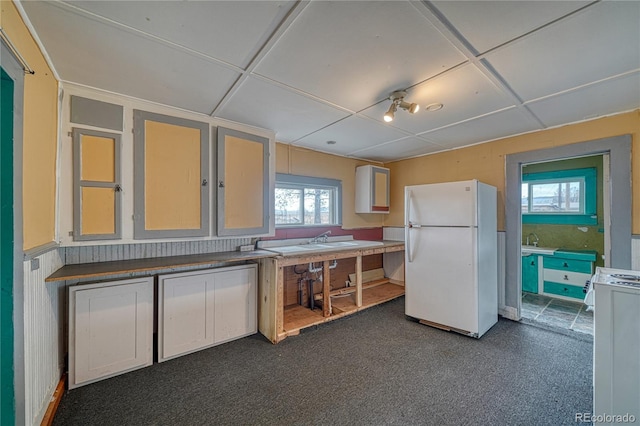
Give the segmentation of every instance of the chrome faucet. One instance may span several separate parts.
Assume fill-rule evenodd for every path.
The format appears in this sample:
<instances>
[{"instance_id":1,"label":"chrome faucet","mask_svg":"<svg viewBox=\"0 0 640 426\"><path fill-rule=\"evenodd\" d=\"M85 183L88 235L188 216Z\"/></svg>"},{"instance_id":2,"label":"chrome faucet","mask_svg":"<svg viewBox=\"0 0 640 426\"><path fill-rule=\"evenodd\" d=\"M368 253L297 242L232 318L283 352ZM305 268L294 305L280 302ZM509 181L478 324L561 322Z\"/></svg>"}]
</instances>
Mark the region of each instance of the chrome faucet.
<instances>
[{"instance_id":1,"label":"chrome faucet","mask_svg":"<svg viewBox=\"0 0 640 426\"><path fill-rule=\"evenodd\" d=\"M328 235L332 234L330 230L327 231L321 234L317 236L316 236L309 240L309 244L314 244L320 242L324 242L325 244L328 240Z\"/></svg>"},{"instance_id":2,"label":"chrome faucet","mask_svg":"<svg viewBox=\"0 0 640 426\"><path fill-rule=\"evenodd\" d=\"M539 237L533 232L526 236L526 245L530 245L530 236L533 236L535 239L536 240L532 242L533 247L537 247L539 242Z\"/></svg>"}]
</instances>

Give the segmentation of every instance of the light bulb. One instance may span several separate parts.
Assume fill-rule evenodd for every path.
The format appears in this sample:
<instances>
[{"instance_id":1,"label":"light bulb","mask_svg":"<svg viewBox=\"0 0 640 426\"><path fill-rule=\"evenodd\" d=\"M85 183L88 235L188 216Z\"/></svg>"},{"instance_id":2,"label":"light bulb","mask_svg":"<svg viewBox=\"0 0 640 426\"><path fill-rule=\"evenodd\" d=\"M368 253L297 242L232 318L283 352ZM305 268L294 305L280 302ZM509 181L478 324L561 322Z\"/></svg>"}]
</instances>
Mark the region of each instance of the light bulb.
<instances>
[{"instance_id":1,"label":"light bulb","mask_svg":"<svg viewBox=\"0 0 640 426\"><path fill-rule=\"evenodd\" d=\"M385 122L389 122L393 121L394 117L394 114L397 108L397 105L395 101L393 101L388 110L385 114L383 118Z\"/></svg>"}]
</instances>

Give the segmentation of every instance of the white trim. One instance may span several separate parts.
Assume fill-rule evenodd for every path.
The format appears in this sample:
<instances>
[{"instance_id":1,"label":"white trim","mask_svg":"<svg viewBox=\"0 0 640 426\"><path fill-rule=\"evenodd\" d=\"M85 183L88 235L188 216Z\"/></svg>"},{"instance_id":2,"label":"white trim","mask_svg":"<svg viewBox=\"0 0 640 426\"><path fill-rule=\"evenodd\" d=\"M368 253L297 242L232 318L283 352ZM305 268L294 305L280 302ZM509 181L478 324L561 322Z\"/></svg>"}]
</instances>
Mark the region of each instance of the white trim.
<instances>
[{"instance_id":1,"label":"white trim","mask_svg":"<svg viewBox=\"0 0 640 426\"><path fill-rule=\"evenodd\" d=\"M607 152L602 155L603 174L602 178L603 194L603 216L604 238L604 266L608 268L610 267L611 257L611 234L610 230L611 224L611 213L610 190L610 156ZM632 262L634 258L632 252Z\"/></svg>"},{"instance_id":2,"label":"white trim","mask_svg":"<svg viewBox=\"0 0 640 426\"><path fill-rule=\"evenodd\" d=\"M33 39L38 47L48 66L52 72L56 80L59 81L61 80L59 75L53 64L53 63L49 55L39 37L35 29L29 19L21 3L21 0L14 0L13 2L15 6L25 25L29 31Z\"/></svg>"},{"instance_id":3,"label":"white trim","mask_svg":"<svg viewBox=\"0 0 640 426\"><path fill-rule=\"evenodd\" d=\"M515 321L519 321L520 319L519 314L518 316L518 311L516 308L505 306L503 309L499 309L499 315L500 315L505 318L508 319Z\"/></svg>"},{"instance_id":4,"label":"white trim","mask_svg":"<svg viewBox=\"0 0 640 426\"><path fill-rule=\"evenodd\" d=\"M53 250L59 248L60 244L56 240L48 243L25 250L23 254L23 261L28 261L35 258L40 256Z\"/></svg>"}]
</instances>

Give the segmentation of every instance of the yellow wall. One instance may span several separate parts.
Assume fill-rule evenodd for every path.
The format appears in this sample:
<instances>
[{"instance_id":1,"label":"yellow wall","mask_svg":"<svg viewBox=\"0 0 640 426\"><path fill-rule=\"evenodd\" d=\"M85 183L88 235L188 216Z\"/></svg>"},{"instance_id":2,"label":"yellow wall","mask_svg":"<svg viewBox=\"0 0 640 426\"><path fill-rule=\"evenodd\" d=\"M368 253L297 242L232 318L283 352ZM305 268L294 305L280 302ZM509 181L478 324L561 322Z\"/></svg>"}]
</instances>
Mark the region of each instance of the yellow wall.
<instances>
[{"instance_id":1,"label":"yellow wall","mask_svg":"<svg viewBox=\"0 0 640 426\"><path fill-rule=\"evenodd\" d=\"M3 0L0 4L0 25L29 65L35 71L35 75L25 75L24 82L23 171L23 246L25 250L46 244L55 240L56 170L57 140L57 123L58 119L57 104L58 84L39 49L11 1Z\"/></svg>"},{"instance_id":2,"label":"yellow wall","mask_svg":"<svg viewBox=\"0 0 640 426\"><path fill-rule=\"evenodd\" d=\"M343 200L342 205L342 225L344 229L374 227L383 226L384 214L355 214L355 170L357 166L371 164L364 161L323 153L289 145L278 143L276 147L276 172L315 177L337 179L342 181ZM395 178L392 174L391 181Z\"/></svg>"},{"instance_id":3,"label":"yellow wall","mask_svg":"<svg viewBox=\"0 0 640 426\"><path fill-rule=\"evenodd\" d=\"M632 216L633 220L632 233L640 234L640 110L590 121L508 138L457 150L384 164L391 170L391 213L385 222L385 226L401 226L403 222L403 188L407 185L474 179L496 186L498 190L498 230L505 230L505 208L504 204L505 182L505 155L547 148L603 138L628 134L632 134Z\"/></svg>"}]
</instances>

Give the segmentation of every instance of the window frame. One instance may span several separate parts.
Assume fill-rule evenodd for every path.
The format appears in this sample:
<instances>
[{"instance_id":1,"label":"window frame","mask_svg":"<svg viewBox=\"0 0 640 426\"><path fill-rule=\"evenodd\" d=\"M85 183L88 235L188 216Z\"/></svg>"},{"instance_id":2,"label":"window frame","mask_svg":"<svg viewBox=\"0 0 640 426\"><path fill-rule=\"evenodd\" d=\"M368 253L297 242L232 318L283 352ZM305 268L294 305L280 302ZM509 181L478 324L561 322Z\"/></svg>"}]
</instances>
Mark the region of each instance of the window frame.
<instances>
[{"instance_id":1,"label":"window frame","mask_svg":"<svg viewBox=\"0 0 640 426\"><path fill-rule=\"evenodd\" d=\"M303 190L303 196L301 202L303 216L304 214L304 189L331 189L335 191L334 202L335 207L331 213L334 218L332 223L305 224L303 219L303 223L291 224L279 224L274 220L275 228L292 228L313 227L342 226L342 181L337 179L312 177L299 175L277 173L276 178L275 189L287 187L290 189L299 189ZM274 213L275 211L275 190L274 191Z\"/></svg>"},{"instance_id":2,"label":"window frame","mask_svg":"<svg viewBox=\"0 0 640 426\"><path fill-rule=\"evenodd\" d=\"M598 223L597 210L597 170L594 166L593 168L585 168L553 171L547 172L522 173L522 183L528 183L528 192L527 196L529 209L531 208L531 202L532 184L541 183L560 183L575 180L584 180L583 193L581 195L583 211L581 213L563 212L539 212L529 213L521 212L522 224L555 224L578 225L595 225Z\"/></svg>"}]
</instances>

